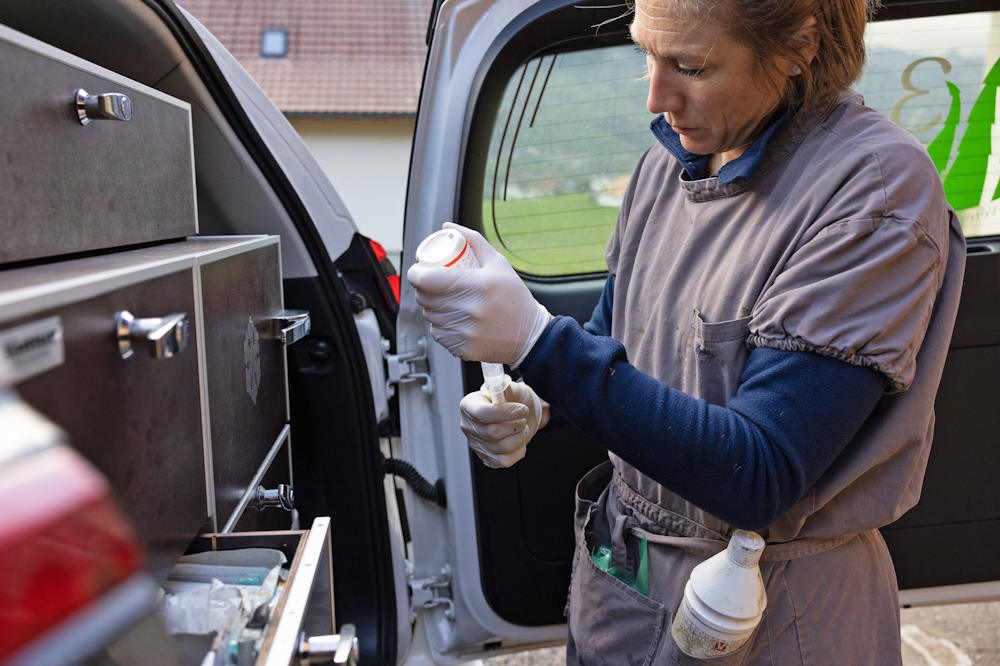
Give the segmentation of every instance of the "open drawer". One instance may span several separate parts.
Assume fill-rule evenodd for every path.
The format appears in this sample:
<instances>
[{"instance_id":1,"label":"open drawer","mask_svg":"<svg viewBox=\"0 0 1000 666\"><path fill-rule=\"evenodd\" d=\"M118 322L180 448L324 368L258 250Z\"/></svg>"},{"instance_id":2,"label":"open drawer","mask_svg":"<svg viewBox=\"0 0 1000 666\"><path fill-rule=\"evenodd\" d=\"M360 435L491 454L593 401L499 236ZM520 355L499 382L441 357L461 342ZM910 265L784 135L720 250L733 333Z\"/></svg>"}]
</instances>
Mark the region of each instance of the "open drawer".
<instances>
[{"instance_id":1,"label":"open drawer","mask_svg":"<svg viewBox=\"0 0 1000 666\"><path fill-rule=\"evenodd\" d=\"M248 634L248 640L226 642L218 648L224 653L218 660L208 655L214 637L192 635L183 632L171 635L166 632L162 613L154 612L106 650L97 663L109 663L204 664L254 664L261 666L331 663L353 664L357 659L357 646L353 626L347 624L335 635L330 517L317 517L309 530L200 535L190 546L187 555L252 548L281 550L288 562L288 572L277 594L277 600L264 626Z\"/></svg>"},{"instance_id":2,"label":"open drawer","mask_svg":"<svg viewBox=\"0 0 1000 666\"><path fill-rule=\"evenodd\" d=\"M194 541L188 553L200 553L208 551L226 551L248 548L270 548L283 552L290 565L275 608L263 635L263 640L256 663L270 665L297 663L302 636L328 635L335 632L331 551L330 520L327 516L315 519L309 531L260 532L202 535Z\"/></svg>"}]
</instances>

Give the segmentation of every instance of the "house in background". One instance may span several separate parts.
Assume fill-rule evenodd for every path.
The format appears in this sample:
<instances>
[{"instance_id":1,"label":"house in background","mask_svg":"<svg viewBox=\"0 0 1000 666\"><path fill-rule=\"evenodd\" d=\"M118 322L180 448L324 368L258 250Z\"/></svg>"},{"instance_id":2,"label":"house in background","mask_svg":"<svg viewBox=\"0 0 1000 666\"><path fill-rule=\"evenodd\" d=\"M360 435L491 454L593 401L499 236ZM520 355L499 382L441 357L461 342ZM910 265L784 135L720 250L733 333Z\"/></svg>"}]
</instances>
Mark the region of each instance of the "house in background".
<instances>
[{"instance_id":1,"label":"house in background","mask_svg":"<svg viewBox=\"0 0 1000 666\"><path fill-rule=\"evenodd\" d=\"M432 0L368 0L362 3L348 0L176 0L208 28L243 65L299 132L342 198L362 233L382 243L396 267L400 265L405 194L414 124L426 52L426 36Z\"/></svg>"}]
</instances>

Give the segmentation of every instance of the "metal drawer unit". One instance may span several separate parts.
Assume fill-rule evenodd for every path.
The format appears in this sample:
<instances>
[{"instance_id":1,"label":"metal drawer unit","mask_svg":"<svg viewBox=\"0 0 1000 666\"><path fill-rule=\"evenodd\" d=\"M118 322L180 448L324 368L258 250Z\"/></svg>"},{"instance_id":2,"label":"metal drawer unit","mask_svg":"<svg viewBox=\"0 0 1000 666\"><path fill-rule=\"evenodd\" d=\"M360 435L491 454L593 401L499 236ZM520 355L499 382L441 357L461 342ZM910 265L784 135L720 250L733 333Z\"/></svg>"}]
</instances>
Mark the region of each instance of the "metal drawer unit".
<instances>
[{"instance_id":1,"label":"metal drawer unit","mask_svg":"<svg viewBox=\"0 0 1000 666\"><path fill-rule=\"evenodd\" d=\"M283 312L278 238L260 236L199 238L115 253L0 271L0 385L13 387L20 397L67 431L72 445L95 464L107 478L146 550L148 570L161 581L182 553L221 548L278 547L288 554L293 566L258 663L291 663L300 655L302 634L325 635L333 631L329 519L318 518L311 532L284 532L291 524L291 461L284 347L309 332L308 314ZM235 497L225 534L196 535L227 518L217 512L215 488L223 486ZM343 651L352 641L334 636L320 636L310 647L314 654L334 645ZM38 644L43 653L64 648L65 640ZM89 611L69 623L94 622L102 626L100 618ZM261 502L280 507L256 510Z\"/></svg>"},{"instance_id":2,"label":"metal drawer unit","mask_svg":"<svg viewBox=\"0 0 1000 666\"><path fill-rule=\"evenodd\" d=\"M4 138L0 166L0 226L5 234L0 247L0 263L10 262L184 237L197 233L191 116L188 104L15 31L0 25L0 79L8 92L0 129Z\"/></svg>"},{"instance_id":3,"label":"metal drawer unit","mask_svg":"<svg viewBox=\"0 0 1000 666\"><path fill-rule=\"evenodd\" d=\"M68 432L70 442L108 478L123 509L132 522L146 551L148 568L158 577L164 574L208 520L209 512L206 493L199 368L194 339L197 334L194 258L174 245L0 272L0 383L12 385L24 400ZM121 330L124 311L135 315L132 332Z\"/></svg>"},{"instance_id":4,"label":"metal drawer unit","mask_svg":"<svg viewBox=\"0 0 1000 666\"><path fill-rule=\"evenodd\" d=\"M202 298L205 366L211 369L207 381L215 525L216 531L229 532L240 522L240 529L288 529L291 525L292 485L288 422L289 417L285 347L309 332L308 314L284 312L278 237L224 238L197 240L201 243L230 243L198 254L197 259ZM278 497L279 484L284 487Z\"/></svg>"}]
</instances>

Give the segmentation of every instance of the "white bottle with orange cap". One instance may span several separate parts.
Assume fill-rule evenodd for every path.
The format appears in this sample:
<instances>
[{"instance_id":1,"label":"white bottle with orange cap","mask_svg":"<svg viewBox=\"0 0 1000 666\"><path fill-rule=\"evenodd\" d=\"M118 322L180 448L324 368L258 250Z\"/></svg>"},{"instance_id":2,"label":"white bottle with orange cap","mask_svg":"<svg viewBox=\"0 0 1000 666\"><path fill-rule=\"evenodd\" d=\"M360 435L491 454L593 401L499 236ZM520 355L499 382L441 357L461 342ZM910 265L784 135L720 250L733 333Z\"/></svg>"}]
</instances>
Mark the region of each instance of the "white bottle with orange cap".
<instances>
[{"instance_id":1,"label":"white bottle with orange cap","mask_svg":"<svg viewBox=\"0 0 1000 666\"><path fill-rule=\"evenodd\" d=\"M429 266L435 266L465 268L478 268L479 264L469 243L459 232L446 228L431 234L421 242L416 251L416 259L419 263ZM504 403L504 391L511 382L510 376L504 373L503 364L493 363L481 363L484 380L483 391L487 393L494 404Z\"/></svg>"}]
</instances>

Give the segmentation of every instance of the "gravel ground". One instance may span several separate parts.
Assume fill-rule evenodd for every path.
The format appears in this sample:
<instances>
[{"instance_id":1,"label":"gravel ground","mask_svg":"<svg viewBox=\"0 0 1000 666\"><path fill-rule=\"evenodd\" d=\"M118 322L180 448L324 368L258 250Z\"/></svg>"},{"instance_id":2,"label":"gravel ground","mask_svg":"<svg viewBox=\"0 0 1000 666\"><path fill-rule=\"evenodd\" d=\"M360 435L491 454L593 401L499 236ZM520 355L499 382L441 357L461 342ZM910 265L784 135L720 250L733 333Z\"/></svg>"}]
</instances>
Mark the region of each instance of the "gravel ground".
<instances>
[{"instance_id":1,"label":"gravel ground","mask_svg":"<svg viewBox=\"0 0 1000 666\"><path fill-rule=\"evenodd\" d=\"M989 603L965 604L906 609L901 610L901 631L903 639L903 666L1000 666L1000 601ZM565 648L547 648L517 655L496 657L484 661L489 666L554 666L565 662Z\"/></svg>"}]
</instances>

